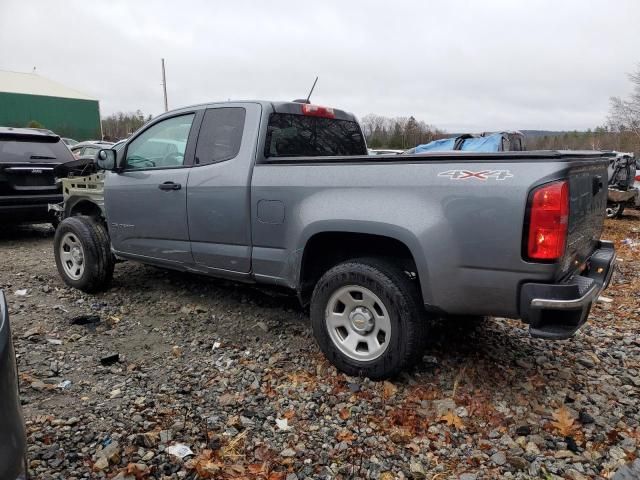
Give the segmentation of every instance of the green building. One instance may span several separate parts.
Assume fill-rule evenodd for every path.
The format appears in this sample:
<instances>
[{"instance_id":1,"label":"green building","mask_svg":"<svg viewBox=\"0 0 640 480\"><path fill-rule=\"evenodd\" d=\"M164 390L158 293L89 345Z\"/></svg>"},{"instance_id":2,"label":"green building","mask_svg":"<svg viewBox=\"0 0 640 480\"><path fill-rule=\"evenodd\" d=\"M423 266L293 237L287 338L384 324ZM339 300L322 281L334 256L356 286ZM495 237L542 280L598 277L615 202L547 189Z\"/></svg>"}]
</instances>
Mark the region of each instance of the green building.
<instances>
[{"instance_id":1,"label":"green building","mask_svg":"<svg viewBox=\"0 0 640 480\"><path fill-rule=\"evenodd\" d=\"M99 107L99 102L91 97L34 73L20 73L0 70L0 126L24 127L37 124L52 131L61 136L73 138L79 141L102 138Z\"/></svg>"}]
</instances>

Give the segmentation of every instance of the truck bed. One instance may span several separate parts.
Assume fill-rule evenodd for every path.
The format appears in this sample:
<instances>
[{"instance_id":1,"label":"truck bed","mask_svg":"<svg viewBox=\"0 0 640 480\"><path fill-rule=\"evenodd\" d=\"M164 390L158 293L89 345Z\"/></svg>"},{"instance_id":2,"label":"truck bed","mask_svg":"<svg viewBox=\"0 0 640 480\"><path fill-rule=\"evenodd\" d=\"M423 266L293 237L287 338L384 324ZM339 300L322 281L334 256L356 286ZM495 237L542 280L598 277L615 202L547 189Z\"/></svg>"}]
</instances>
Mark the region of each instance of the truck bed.
<instances>
[{"instance_id":1,"label":"truck bed","mask_svg":"<svg viewBox=\"0 0 640 480\"><path fill-rule=\"evenodd\" d=\"M297 260L287 258L290 252L300 253L309 239L319 232L344 231L371 233L396 239L408 246L416 263L425 305L453 314L487 314L519 317L519 286L526 281L552 282L569 276L582 266L600 237L606 202L606 160L600 152L533 151L526 152L472 153L456 152L421 154L344 157L299 157L264 159L257 162L252 178L252 214L253 264L256 277L291 286L298 284ZM570 185L570 211L567 253L561 262L550 264L526 261L523 256L523 235L529 192L538 185L568 177ZM263 221L257 211L257 204L262 198L282 204L288 221L273 224Z\"/></svg>"}]
</instances>

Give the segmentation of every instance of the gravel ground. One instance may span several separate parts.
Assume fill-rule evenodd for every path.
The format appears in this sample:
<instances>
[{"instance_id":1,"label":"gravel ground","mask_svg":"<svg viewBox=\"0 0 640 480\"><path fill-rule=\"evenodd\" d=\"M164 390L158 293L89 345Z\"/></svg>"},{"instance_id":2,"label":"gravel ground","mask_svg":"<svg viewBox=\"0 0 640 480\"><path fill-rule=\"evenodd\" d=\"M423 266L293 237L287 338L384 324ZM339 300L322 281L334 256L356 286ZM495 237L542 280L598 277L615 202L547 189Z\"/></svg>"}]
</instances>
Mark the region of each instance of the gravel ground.
<instances>
[{"instance_id":1,"label":"gravel ground","mask_svg":"<svg viewBox=\"0 0 640 480\"><path fill-rule=\"evenodd\" d=\"M435 323L424 361L413 371L385 383L344 376L325 361L311 338L308 317L294 299L224 282L127 263L117 265L114 284L110 291L93 296L65 287L56 272L52 251L52 231L43 225L0 232L0 285L7 293L22 384L31 471L35 479L117 478L136 479L254 478L258 479L401 478L432 479L554 478L640 478L640 428L640 294L640 214L631 211L621 220L608 222L605 238L615 238L620 257L612 286L591 313L590 323L571 341L549 343L529 338L521 323L497 318L472 326ZM187 446L193 454L180 459L179 445Z\"/></svg>"}]
</instances>

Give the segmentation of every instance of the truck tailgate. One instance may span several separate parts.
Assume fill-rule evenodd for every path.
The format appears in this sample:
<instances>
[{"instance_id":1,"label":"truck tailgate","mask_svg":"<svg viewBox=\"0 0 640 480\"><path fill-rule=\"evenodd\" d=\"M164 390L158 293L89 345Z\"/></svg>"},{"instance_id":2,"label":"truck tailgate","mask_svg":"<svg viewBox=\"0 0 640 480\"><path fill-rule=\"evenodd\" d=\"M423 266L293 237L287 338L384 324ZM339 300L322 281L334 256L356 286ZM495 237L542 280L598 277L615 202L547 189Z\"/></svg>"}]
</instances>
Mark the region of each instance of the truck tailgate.
<instances>
[{"instance_id":1,"label":"truck tailgate","mask_svg":"<svg viewBox=\"0 0 640 480\"><path fill-rule=\"evenodd\" d=\"M602 232L605 214L607 195L607 165L605 160L577 162L570 169L568 173L570 202L569 211L567 246L565 254L558 277L563 277L579 268L588 258L594 250Z\"/></svg>"}]
</instances>

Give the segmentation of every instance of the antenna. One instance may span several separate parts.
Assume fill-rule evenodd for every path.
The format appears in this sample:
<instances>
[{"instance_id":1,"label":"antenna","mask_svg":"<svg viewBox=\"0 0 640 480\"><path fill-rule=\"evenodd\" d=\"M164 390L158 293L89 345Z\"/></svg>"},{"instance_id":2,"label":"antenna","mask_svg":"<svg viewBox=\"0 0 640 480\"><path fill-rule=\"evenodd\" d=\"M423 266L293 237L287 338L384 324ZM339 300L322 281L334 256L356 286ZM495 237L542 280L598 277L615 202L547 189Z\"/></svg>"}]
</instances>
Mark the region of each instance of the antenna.
<instances>
[{"instance_id":1,"label":"antenna","mask_svg":"<svg viewBox=\"0 0 640 480\"><path fill-rule=\"evenodd\" d=\"M315 80L308 95L306 99L306 103L308 104L311 102L309 101L315 87L318 80L318 76L316 76Z\"/></svg>"},{"instance_id":2,"label":"antenna","mask_svg":"<svg viewBox=\"0 0 640 480\"><path fill-rule=\"evenodd\" d=\"M295 103L310 104L310 98L313 92L319 77L317 75L310 90L310 91L306 99L296 99L292 101Z\"/></svg>"}]
</instances>

